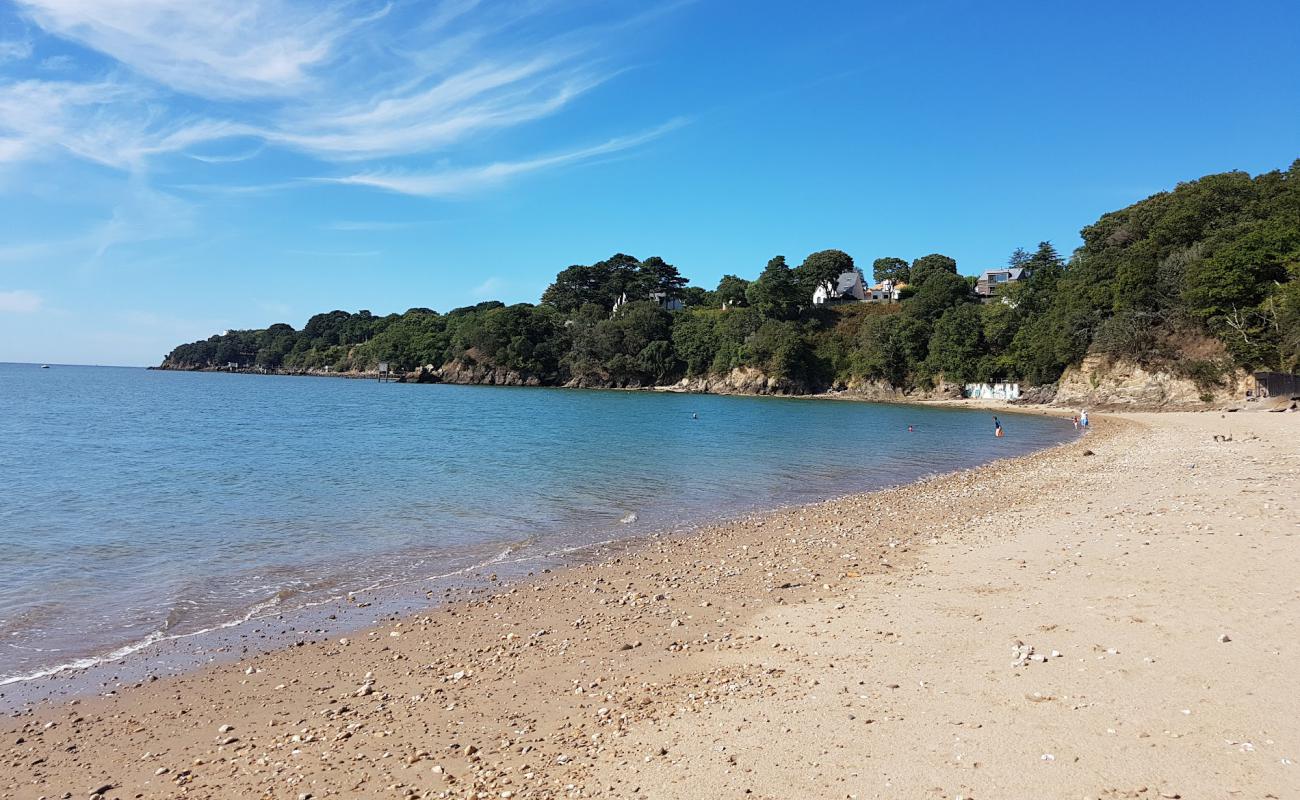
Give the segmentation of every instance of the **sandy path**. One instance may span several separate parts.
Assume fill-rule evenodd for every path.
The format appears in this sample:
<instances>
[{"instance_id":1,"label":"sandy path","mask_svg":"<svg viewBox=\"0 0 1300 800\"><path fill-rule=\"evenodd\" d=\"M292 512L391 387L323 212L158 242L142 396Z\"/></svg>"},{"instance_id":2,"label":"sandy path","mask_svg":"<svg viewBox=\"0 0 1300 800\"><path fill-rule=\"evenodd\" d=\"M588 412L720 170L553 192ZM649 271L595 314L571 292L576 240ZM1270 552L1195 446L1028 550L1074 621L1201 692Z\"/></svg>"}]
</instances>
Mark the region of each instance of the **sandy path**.
<instances>
[{"instance_id":1,"label":"sandy path","mask_svg":"<svg viewBox=\"0 0 1300 800\"><path fill-rule=\"evenodd\" d=\"M935 797L1300 797L1300 647L1294 631L1300 616L1300 414L1146 415L1105 421L1082 444L901 489L780 512L713 528L697 536L657 540L605 564L575 568L339 641L318 642L72 704L47 705L0 726L0 797L164 797ZM1048 658L1012 665L1017 640Z\"/></svg>"}]
</instances>

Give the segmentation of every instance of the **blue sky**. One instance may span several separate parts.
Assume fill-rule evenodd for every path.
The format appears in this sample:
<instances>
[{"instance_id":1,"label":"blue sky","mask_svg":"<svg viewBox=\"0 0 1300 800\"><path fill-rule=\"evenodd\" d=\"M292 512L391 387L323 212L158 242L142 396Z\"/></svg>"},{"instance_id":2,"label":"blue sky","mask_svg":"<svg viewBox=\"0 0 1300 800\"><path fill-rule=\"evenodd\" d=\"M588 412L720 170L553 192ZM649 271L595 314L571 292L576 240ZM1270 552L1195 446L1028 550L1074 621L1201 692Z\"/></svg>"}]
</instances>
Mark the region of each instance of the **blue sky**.
<instances>
[{"instance_id":1,"label":"blue sky","mask_svg":"<svg viewBox=\"0 0 1300 800\"><path fill-rule=\"evenodd\" d=\"M575 0L348 2L133 0L0 0L0 361L155 365L172 346L230 328L303 323L312 313L338 308L386 313L420 305L444 310L486 299L533 302L559 269L621 252L662 256L708 289L726 272L752 277L778 252L796 263L812 250L841 247L868 269L875 257L947 253L969 274L1004 262L1012 248L1050 238L1065 253L1079 244L1077 230L1101 214L1210 171L1282 169L1300 155L1300 6L1293 2L887 3L682 2L659 5Z\"/></svg>"}]
</instances>

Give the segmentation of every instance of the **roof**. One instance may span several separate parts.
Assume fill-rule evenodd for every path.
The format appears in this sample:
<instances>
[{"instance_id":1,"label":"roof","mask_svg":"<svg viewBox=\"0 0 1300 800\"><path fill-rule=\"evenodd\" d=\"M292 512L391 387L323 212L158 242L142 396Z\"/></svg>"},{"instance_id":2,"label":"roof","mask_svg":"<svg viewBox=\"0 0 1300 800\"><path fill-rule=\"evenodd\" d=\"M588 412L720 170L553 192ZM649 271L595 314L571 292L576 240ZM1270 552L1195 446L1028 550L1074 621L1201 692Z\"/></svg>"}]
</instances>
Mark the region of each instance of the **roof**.
<instances>
[{"instance_id":1,"label":"roof","mask_svg":"<svg viewBox=\"0 0 1300 800\"><path fill-rule=\"evenodd\" d=\"M835 289L835 294L842 294L850 292L858 282L859 277L856 271L847 271L839 275L837 285Z\"/></svg>"},{"instance_id":2,"label":"roof","mask_svg":"<svg viewBox=\"0 0 1300 800\"><path fill-rule=\"evenodd\" d=\"M1008 267L1004 268L1000 268L985 270L980 277L984 280L989 280L993 275L1005 273L1008 274L1010 280L1015 281L1020 280L1024 277L1026 272L1025 268L1017 267Z\"/></svg>"}]
</instances>

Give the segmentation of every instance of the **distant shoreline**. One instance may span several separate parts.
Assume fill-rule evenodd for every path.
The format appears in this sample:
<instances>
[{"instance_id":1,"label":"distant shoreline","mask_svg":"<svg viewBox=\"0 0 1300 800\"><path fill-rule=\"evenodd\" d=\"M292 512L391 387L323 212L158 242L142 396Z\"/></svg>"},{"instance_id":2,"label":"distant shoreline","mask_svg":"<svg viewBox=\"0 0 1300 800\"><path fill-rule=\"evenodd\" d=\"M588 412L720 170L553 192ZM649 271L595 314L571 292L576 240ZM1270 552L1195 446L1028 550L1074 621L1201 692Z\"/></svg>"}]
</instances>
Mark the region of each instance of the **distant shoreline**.
<instances>
[{"instance_id":1,"label":"distant shoreline","mask_svg":"<svg viewBox=\"0 0 1300 800\"><path fill-rule=\"evenodd\" d=\"M1051 415L1069 413L1068 409L1044 403L944 396L940 393L915 392L910 394L898 391L885 394L862 392L847 389L803 392L716 391L681 387L677 384L646 386L582 386L548 383L496 383L484 381L425 381L391 378L387 382L408 384L474 386L518 388L537 388L709 395L714 396L767 397L798 399L838 400L896 405L927 405L957 408L1004 409L1009 413L1040 413ZM280 370L205 368L178 368L163 366L151 366L144 368L151 371L187 373L213 373L267 377L305 377L379 381L381 374L374 372L338 372L314 370Z\"/></svg>"}]
</instances>

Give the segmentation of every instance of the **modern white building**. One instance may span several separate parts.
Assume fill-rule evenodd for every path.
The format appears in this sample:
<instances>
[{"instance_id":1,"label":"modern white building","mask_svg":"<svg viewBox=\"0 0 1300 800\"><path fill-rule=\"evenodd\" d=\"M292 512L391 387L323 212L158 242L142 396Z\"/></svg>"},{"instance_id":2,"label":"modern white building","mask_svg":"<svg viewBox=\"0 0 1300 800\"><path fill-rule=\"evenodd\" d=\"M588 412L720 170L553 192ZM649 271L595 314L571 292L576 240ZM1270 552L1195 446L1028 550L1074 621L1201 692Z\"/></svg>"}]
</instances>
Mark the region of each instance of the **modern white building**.
<instances>
[{"instance_id":1,"label":"modern white building","mask_svg":"<svg viewBox=\"0 0 1300 800\"><path fill-rule=\"evenodd\" d=\"M985 298L992 297L1004 286L1029 278L1030 270L1017 267L1009 267L999 269L987 270L978 277L976 288L976 293L980 296Z\"/></svg>"}]
</instances>

